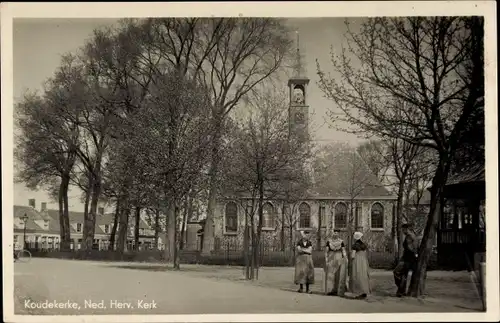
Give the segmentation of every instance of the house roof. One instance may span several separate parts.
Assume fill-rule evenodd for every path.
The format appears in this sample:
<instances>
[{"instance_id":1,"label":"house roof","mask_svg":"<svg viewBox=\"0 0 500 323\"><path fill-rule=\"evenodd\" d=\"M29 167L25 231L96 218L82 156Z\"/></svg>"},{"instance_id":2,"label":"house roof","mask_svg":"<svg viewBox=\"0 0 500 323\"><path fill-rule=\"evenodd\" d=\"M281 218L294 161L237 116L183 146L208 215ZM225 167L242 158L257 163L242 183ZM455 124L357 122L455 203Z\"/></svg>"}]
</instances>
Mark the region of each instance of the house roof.
<instances>
[{"instance_id":1,"label":"house roof","mask_svg":"<svg viewBox=\"0 0 500 323\"><path fill-rule=\"evenodd\" d=\"M29 219L39 220L43 220L45 218L42 213L41 213L32 207L30 206L24 206L14 205L14 217L17 218L21 218L25 215L27 215Z\"/></svg>"},{"instance_id":2,"label":"house roof","mask_svg":"<svg viewBox=\"0 0 500 323\"><path fill-rule=\"evenodd\" d=\"M458 173L449 176L448 180L446 185L453 185L469 183L476 182L485 182L485 166L480 164L471 167Z\"/></svg>"},{"instance_id":3,"label":"house roof","mask_svg":"<svg viewBox=\"0 0 500 323\"><path fill-rule=\"evenodd\" d=\"M25 213L28 217L28 220L26 224L26 230L30 232L39 231L50 233L60 233L59 214L59 210L49 209L45 211L41 212L29 206L22 206L14 205L14 217L19 218L23 217ZM104 225L113 225L114 219L114 213L108 213L101 215L97 215L96 219L95 234L106 234L100 227ZM84 219L84 212L69 211L69 216L70 224L76 223L83 223ZM49 230L44 229L35 222L41 220L45 220L49 222ZM141 217L140 225L139 228L148 229L151 227ZM75 229L70 225L70 234L77 233ZM19 226L14 223L15 229L24 229L24 225Z\"/></svg>"},{"instance_id":4,"label":"house roof","mask_svg":"<svg viewBox=\"0 0 500 323\"><path fill-rule=\"evenodd\" d=\"M27 215L28 219L26 223L26 232L40 231L44 231L43 228L38 225L35 221L45 220L45 218L36 210L29 206L14 206L14 219L18 218L20 219L26 215ZM14 229L20 230L24 230L24 223L20 223L14 220Z\"/></svg>"}]
</instances>

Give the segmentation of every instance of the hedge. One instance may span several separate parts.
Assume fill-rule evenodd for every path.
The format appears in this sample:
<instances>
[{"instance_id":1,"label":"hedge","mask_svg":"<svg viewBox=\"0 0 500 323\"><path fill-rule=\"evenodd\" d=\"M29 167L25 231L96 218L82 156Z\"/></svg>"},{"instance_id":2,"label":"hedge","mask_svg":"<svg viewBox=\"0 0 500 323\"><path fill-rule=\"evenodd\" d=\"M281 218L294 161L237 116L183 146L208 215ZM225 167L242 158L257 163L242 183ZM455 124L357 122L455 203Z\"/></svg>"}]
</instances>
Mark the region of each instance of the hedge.
<instances>
[{"instance_id":1,"label":"hedge","mask_svg":"<svg viewBox=\"0 0 500 323\"><path fill-rule=\"evenodd\" d=\"M133 251L129 251L122 253L114 251L99 251L95 250L87 251L54 251L32 251L32 257L66 259L104 261L148 262L152 263L165 262L165 258L164 251L155 250ZM224 265L235 266L245 266L245 259L242 252L213 252L209 255L203 255L198 251L180 251L180 264ZM293 266L293 254L289 252L268 252L261 256L260 266L277 267ZM388 270L394 268L395 264L393 254L384 252L368 252L370 267L374 269L384 269ZM323 267L324 263L324 254L321 252L313 252L313 260L316 267ZM437 268L435 254L431 259L428 269L432 270Z\"/></svg>"}]
</instances>

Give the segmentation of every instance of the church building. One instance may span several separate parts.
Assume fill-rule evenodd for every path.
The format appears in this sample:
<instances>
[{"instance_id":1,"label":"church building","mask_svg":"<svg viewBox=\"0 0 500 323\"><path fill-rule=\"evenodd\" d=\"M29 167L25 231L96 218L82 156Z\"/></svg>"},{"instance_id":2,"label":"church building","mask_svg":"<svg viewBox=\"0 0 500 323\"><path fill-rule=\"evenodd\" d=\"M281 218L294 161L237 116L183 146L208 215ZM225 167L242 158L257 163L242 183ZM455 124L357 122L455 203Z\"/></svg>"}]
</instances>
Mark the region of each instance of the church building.
<instances>
[{"instance_id":1,"label":"church building","mask_svg":"<svg viewBox=\"0 0 500 323\"><path fill-rule=\"evenodd\" d=\"M268 251L278 251L289 250L296 242L301 230L309 231L316 250L323 249L325 240L329 233L336 231L347 240L348 225L352 231L362 231L365 239L372 250L386 251L391 249L393 245L392 237L396 199L379 181L363 161L355 170L364 176L365 183L354 196L349 186L349 179L344 177L349 176L346 165L338 162L332 165L332 172L320 181L316 181L303 199L293 201L276 199L264 201L263 210L264 214L261 245ZM245 228L245 203L239 200L220 198L217 202L214 217L214 251L230 249L234 251L243 250L243 239ZM308 88L310 81L304 74L300 60L299 46L297 46L297 59L294 76L288 80L289 105L289 125L291 133L308 141L309 119ZM353 154L359 157L354 148L350 147Z\"/></svg>"}]
</instances>

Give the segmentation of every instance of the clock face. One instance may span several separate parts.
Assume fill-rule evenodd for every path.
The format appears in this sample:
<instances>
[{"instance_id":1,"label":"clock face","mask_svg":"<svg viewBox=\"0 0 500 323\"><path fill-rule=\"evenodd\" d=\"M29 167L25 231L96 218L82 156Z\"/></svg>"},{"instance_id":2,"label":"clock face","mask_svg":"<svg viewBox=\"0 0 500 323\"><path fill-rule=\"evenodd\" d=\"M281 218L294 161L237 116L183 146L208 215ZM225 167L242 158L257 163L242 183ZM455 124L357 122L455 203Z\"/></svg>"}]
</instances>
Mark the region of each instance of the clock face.
<instances>
[{"instance_id":1,"label":"clock face","mask_svg":"<svg viewBox=\"0 0 500 323\"><path fill-rule=\"evenodd\" d=\"M304 113L299 111L295 113L295 119L296 123L300 123L300 124L304 123L305 119L304 117Z\"/></svg>"}]
</instances>

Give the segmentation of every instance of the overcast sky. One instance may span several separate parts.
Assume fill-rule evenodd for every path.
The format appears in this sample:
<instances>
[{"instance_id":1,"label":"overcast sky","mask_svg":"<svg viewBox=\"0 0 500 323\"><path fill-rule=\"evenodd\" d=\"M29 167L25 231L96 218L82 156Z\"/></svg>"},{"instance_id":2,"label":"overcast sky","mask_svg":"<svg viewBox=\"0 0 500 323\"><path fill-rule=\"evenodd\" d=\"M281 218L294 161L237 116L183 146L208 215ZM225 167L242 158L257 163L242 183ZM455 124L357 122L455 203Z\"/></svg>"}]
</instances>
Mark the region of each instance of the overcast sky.
<instances>
[{"instance_id":1,"label":"overcast sky","mask_svg":"<svg viewBox=\"0 0 500 323\"><path fill-rule=\"evenodd\" d=\"M115 23L115 19L91 19L14 19L13 30L14 78L14 102L18 100L26 90L41 90L45 80L52 75L60 62L61 55L77 50L91 35L93 29ZM311 80L308 92L311 118L311 130L316 138L323 142L332 141L347 141L354 145L360 141L355 136L336 131L330 128L325 117L328 109L332 107L332 103L324 98L316 83L318 79L316 73L316 58L323 66L328 67L330 58L330 46L338 50L342 42L345 29L343 18L302 18L288 20L292 28L299 31L301 52L304 56L304 63L307 75ZM14 205L28 205L28 199L35 198L38 208L41 202L48 202L48 208L57 209L57 202L51 201L46 193L42 191L36 192L31 191L21 184L15 184L14 191ZM83 211L83 204L78 200L79 192L73 189L70 193L70 210L75 211ZM360 23L351 18L351 24ZM286 79L282 86L286 87Z\"/></svg>"}]
</instances>

